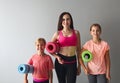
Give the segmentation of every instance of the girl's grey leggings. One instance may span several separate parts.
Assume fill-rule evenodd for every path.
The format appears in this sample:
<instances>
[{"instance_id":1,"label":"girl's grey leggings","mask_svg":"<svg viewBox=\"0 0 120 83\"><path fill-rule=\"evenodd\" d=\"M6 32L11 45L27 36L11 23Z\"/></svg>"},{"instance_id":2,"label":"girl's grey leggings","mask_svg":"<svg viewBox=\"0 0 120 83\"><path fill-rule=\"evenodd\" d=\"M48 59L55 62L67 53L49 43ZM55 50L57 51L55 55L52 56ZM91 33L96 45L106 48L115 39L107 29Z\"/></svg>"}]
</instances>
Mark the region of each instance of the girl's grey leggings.
<instances>
[{"instance_id":1,"label":"girl's grey leggings","mask_svg":"<svg viewBox=\"0 0 120 83\"><path fill-rule=\"evenodd\" d=\"M89 83L107 83L106 75L105 74L101 74L95 75L90 74L89 73L88 78Z\"/></svg>"}]
</instances>

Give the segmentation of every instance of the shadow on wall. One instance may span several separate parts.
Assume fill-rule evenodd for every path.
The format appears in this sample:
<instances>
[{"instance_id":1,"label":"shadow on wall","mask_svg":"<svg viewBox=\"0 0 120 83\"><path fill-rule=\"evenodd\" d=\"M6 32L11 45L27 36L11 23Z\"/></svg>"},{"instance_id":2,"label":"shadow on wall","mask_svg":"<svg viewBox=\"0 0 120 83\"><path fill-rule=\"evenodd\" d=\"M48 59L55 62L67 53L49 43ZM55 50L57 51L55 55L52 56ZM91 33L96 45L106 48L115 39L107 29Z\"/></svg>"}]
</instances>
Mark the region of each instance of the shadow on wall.
<instances>
[{"instance_id":1,"label":"shadow on wall","mask_svg":"<svg viewBox=\"0 0 120 83\"><path fill-rule=\"evenodd\" d=\"M119 65L120 65L119 61L120 57L120 39L119 35L120 35L119 33L120 29L120 18L116 18L108 20L110 22L104 22L104 24L100 26L102 26L102 28L103 32L102 30L103 33L102 34L103 37L102 38L108 42L110 46L110 51L111 65L111 83L116 82L114 81L119 81L119 73L118 75L120 67Z\"/></svg>"}]
</instances>

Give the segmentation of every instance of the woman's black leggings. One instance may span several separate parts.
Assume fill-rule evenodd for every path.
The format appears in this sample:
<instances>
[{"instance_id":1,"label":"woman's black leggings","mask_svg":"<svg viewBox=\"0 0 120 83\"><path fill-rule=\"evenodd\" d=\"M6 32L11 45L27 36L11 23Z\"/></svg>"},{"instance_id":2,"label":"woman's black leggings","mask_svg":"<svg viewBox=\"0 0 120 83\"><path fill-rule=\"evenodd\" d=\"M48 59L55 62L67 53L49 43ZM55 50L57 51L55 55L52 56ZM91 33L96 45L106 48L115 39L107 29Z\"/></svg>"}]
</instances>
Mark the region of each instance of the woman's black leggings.
<instances>
[{"instance_id":1,"label":"woman's black leggings","mask_svg":"<svg viewBox=\"0 0 120 83\"><path fill-rule=\"evenodd\" d=\"M57 54L66 62L64 64L60 64L56 58L55 63L55 68L58 79L58 82L61 83L76 83L77 67L76 58L76 56L69 57L63 56L65 55Z\"/></svg>"}]
</instances>

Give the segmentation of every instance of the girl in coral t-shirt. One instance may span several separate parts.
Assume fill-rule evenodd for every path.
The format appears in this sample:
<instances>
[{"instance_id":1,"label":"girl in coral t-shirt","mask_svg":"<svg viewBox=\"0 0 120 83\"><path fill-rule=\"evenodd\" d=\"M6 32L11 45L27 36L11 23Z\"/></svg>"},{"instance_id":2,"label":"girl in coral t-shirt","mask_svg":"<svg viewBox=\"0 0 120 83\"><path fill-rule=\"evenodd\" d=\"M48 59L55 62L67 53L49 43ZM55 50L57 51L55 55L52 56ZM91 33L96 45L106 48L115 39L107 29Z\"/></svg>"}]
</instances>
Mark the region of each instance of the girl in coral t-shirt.
<instances>
[{"instance_id":1,"label":"girl in coral t-shirt","mask_svg":"<svg viewBox=\"0 0 120 83\"><path fill-rule=\"evenodd\" d=\"M35 43L36 48L37 52L37 53L32 56L28 61L28 64L32 65L34 68L34 72L32 73L33 79L33 83L52 83L52 75L53 71L52 73L53 65L53 63L51 57L48 55L44 53L45 46L46 42L44 38L39 38ZM24 77L24 83L28 83L28 79L27 78L28 74L25 74Z\"/></svg>"},{"instance_id":2,"label":"girl in coral t-shirt","mask_svg":"<svg viewBox=\"0 0 120 83\"><path fill-rule=\"evenodd\" d=\"M100 38L101 32L101 26L98 24L93 24L90 28L90 33L92 37L92 39L86 42L83 46L81 53L86 50L90 51L92 53L93 57L93 59L87 63L87 66L84 65L82 61L80 62L82 67L83 67L85 74L89 75L88 76L89 83L107 83L107 80L110 80L110 60L109 51L110 47L109 47L108 43Z\"/></svg>"}]
</instances>

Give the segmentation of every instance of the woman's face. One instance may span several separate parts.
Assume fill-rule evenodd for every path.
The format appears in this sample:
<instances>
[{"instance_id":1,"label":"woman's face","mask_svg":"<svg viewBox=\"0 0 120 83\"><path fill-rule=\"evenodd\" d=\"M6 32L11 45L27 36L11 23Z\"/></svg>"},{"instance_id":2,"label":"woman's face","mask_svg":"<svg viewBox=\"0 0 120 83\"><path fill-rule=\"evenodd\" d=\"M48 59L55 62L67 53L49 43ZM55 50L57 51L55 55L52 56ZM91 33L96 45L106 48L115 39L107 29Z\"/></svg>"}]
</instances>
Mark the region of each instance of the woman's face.
<instances>
[{"instance_id":1,"label":"woman's face","mask_svg":"<svg viewBox=\"0 0 120 83\"><path fill-rule=\"evenodd\" d=\"M65 27L70 27L71 21L70 16L67 14L65 14L62 19L63 19L62 22L62 26Z\"/></svg>"},{"instance_id":2,"label":"woman's face","mask_svg":"<svg viewBox=\"0 0 120 83\"><path fill-rule=\"evenodd\" d=\"M100 27L94 26L91 28L90 34L91 34L93 38L95 38L99 39L100 37L101 32L99 28Z\"/></svg>"}]
</instances>

